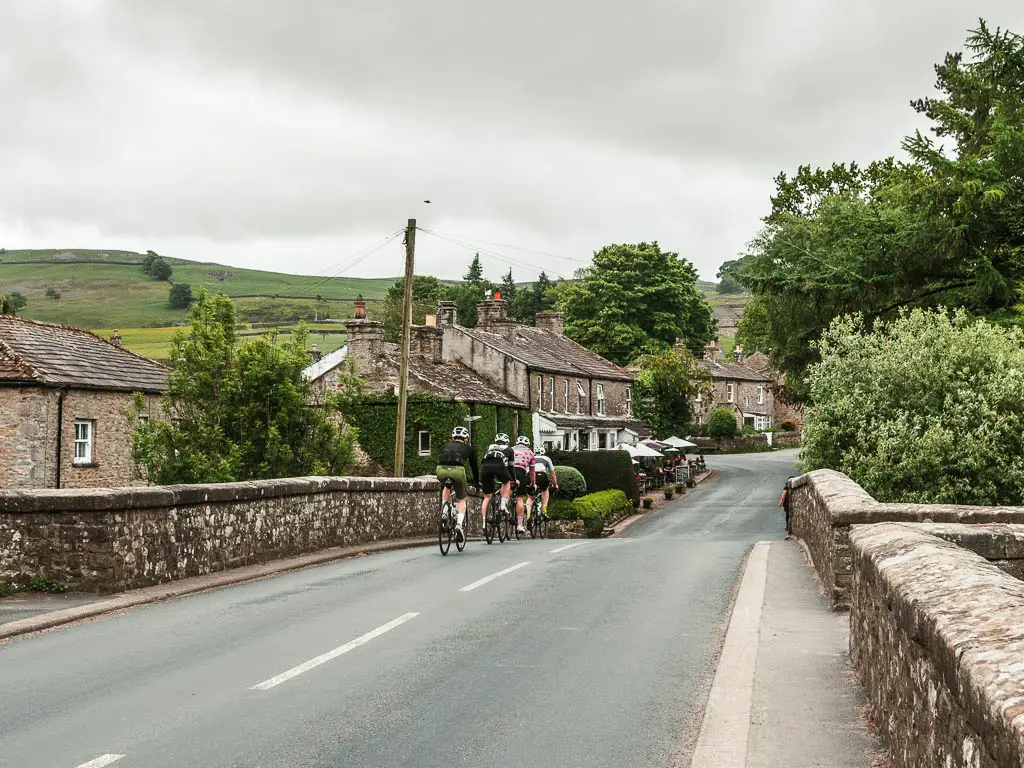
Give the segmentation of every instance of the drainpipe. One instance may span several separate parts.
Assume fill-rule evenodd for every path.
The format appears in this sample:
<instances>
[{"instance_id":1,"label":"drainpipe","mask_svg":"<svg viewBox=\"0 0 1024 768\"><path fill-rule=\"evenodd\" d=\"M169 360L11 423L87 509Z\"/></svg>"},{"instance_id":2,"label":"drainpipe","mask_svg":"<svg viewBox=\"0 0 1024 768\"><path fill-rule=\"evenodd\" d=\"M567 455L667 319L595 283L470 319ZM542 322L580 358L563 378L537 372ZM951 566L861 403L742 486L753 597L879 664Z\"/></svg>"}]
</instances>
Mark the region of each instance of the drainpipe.
<instances>
[{"instance_id":1,"label":"drainpipe","mask_svg":"<svg viewBox=\"0 0 1024 768\"><path fill-rule=\"evenodd\" d=\"M62 481L62 470L63 422L64 401L68 391L65 387L59 391L57 405L57 420L56 453L55 487L60 490Z\"/></svg>"}]
</instances>

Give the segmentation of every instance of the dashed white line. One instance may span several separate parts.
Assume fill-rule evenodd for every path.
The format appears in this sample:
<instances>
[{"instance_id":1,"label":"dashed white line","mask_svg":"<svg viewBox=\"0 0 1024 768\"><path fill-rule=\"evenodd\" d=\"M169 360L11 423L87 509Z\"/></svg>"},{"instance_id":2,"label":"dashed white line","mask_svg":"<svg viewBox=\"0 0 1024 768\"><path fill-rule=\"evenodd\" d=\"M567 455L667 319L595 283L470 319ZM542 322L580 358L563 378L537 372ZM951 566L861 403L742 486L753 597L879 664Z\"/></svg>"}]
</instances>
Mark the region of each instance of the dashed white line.
<instances>
[{"instance_id":1,"label":"dashed white line","mask_svg":"<svg viewBox=\"0 0 1024 768\"><path fill-rule=\"evenodd\" d=\"M554 549L549 552L552 554L556 554L578 546L582 546L582 542L577 542L570 544L561 546Z\"/></svg>"},{"instance_id":2,"label":"dashed white line","mask_svg":"<svg viewBox=\"0 0 1024 768\"><path fill-rule=\"evenodd\" d=\"M485 577L464 587L459 590L461 592L468 592L486 584L495 579L529 565L531 561L525 561Z\"/></svg>"},{"instance_id":3,"label":"dashed white line","mask_svg":"<svg viewBox=\"0 0 1024 768\"><path fill-rule=\"evenodd\" d=\"M125 755L115 754L105 754L80 765L76 768L103 768L125 757Z\"/></svg>"},{"instance_id":4,"label":"dashed white line","mask_svg":"<svg viewBox=\"0 0 1024 768\"><path fill-rule=\"evenodd\" d=\"M313 669L356 648L420 615L418 612L412 612L403 615L339 647L294 667L254 686L250 689L264 691L275 687L297 676Z\"/></svg>"}]
</instances>

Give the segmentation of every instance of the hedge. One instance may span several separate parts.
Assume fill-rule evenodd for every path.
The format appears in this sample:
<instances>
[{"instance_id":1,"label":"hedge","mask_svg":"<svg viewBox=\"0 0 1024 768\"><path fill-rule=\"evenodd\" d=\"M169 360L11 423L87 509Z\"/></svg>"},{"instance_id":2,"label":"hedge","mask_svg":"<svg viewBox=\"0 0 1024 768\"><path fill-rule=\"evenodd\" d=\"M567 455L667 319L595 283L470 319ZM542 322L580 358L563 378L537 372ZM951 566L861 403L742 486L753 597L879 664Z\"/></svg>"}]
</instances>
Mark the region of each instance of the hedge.
<instances>
[{"instance_id":1,"label":"hedge","mask_svg":"<svg viewBox=\"0 0 1024 768\"><path fill-rule=\"evenodd\" d=\"M584 477L578 470L570 466L555 466L554 469L559 486L559 492L558 496L563 499L572 500L579 497L584 496L587 492L588 487Z\"/></svg>"},{"instance_id":2,"label":"hedge","mask_svg":"<svg viewBox=\"0 0 1024 768\"><path fill-rule=\"evenodd\" d=\"M590 493L607 490L620 490L632 501L634 506L639 505L640 496L635 477L631 458L625 450L600 450L595 451L556 452L553 457L556 463L573 467L581 472L586 482L586 488Z\"/></svg>"},{"instance_id":3,"label":"hedge","mask_svg":"<svg viewBox=\"0 0 1024 768\"><path fill-rule=\"evenodd\" d=\"M604 490L581 497L573 502L578 519L583 520L588 537L596 538L600 536L604 526L604 520L619 512L625 511L633 507L625 493L620 490Z\"/></svg>"}]
</instances>

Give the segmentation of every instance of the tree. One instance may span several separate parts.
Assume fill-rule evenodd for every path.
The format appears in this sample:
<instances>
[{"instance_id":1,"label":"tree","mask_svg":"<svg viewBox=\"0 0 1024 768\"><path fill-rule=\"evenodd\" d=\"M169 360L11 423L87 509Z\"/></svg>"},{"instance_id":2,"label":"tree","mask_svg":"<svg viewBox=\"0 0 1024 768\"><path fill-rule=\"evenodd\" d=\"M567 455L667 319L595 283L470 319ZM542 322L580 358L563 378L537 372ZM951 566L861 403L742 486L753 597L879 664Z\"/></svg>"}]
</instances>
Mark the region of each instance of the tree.
<instances>
[{"instance_id":1,"label":"tree","mask_svg":"<svg viewBox=\"0 0 1024 768\"><path fill-rule=\"evenodd\" d=\"M959 53L950 54L936 69L940 97L913 102L914 109L931 119L935 136L954 140L948 151L919 132L903 141L911 163L898 163L891 158L866 166L835 164L825 170L802 166L792 179L780 173L765 226L733 274L753 295L759 323L755 329L753 318L744 321L743 334L772 349L773 364L785 372L796 393L807 388L801 383L808 367L818 359L814 341L841 315L860 311L867 324L893 318L902 307L960 306L974 314L1007 323L1017 318L1018 291L1024 276L1024 181L1018 171L1024 164L1024 39L1009 32L989 29L983 21L967 40L970 61Z\"/></svg>"},{"instance_id":2,"label":"tree","mask_svg":"<svg viewBox=\"0 0 1024 768\"><path fill-rule=\"evenodd\" d=\"M355 431L337 425L331 417L338 410L329 397L323 407L311 407L311 385L302 372L310 361L304 347L308 336L303 328L282 341L272 334L236 346L234 305L225 295L212 296L203 289L190 311L191 326L187 332L178 332L173 341L168 389L163 401L164 420L137 423L132 449L137 468L152 482L160 484L220 482L307 475L342 474L354 464Z\"/></svg>"},{"instance_id":3,"label":"tree","mask_svg":"<svg viewBox=\"0 0 1024 768\"><path fill-rule=\"evenodd\" d=\"M564 314L567 335L583 345L619 364L629 364L645 351L673 346L677 339L683 339L691 351L698 352L714 337L714 324L709 306L697 288L697 272L691 264L674 253L662 251L657 243L611 244L595 253L592 266L585 270L578 281L560 285L558 300Z\"/></svg>"},{"instance_id":4,"label":"tree","mask_svg":"<svg viewBox=\"0 0 1024 768\"><path fill-rule=\"evenodd\" d=\"M720 281L718 285L718 292L721 294L732 294L741 293L743 289L741 285L736 281L732 273L741 260L731 260L723 263L716 274L716 278Z\"/></svg>"},{"instance_id":5,"label":"tree","mask_svg":"<svg viewBox=\"0 0 1024 768\"><path fill-rule=\"evenodd\" d=\"M714 439L729 439L735 437L738 432L737 420L733 413L728 408L718 408L710 415L707 426L707 432L708 436Z\"/></svg>"},{"instance_id":6,"label":"tree","mask_svg":"<svg viewBox=\"0 0 1024 768\"><path fill-rule=\"evenodd\" d=\"M28 302L26 297L19 292L15 291L8 294L3 294L0 298L0 314L16 315L22 309L26 306Z\"/></svg>"},{"instance_id":7,"label":"tree","mask_svg":"<svg viewBox=\"0 0 1024 768\"><path fill-rule=\"evenodd\" d=\"M160 256L152 255L147 255L143 262L143 271L155 280L162 281L168 281L174 271L168 262Z\"/></svg>"},{"instance_id":8,"label":"tree","mask_svg":"<svg viewBox=\"0 0 1024 768\"><path fill-rule=\"evenodd\" d=\"M481 284L485 282L483 274L483 269L479 253L476 253L469 267L467 272L464 276L464 281L471 284Z\"/></svg>"},{"instance_id":9,"label":"tree","mask_svg":"<svg viewBox=\"0 0 1024 768\"><path fill-rule=\"evenodd\" d=\"M413 304L412 309L412 323L422 325L425 321L425 314L434 314L438 301L446 297L446 287L437 277L414 275L412 285ZM389 288L384 300L372 310L372 317L383 322L386 341L395 342L399 339L404 309L404 280L398 280Z\"/></svg>"},{"instance_id":10,"label":"tree","mask_svg":"<svg viewBox=\"0 0 1024 768\"><path fill-rule=\"evenodd\" d=\"M870 327L862 316L837 318L817 344L822 359L810 369L809 384L816 407L809 412L801 457L807 469L827 467L843 471L882 501L992 505L1019 504L1024 490L1024 332L970 316L967 312L915 309Z\"/></svg>"},{"instance_id":11,"label":"tree","mask_svg":"<svg viewBox=\"0 0 1024 768\"><path fill-rule=\"evenodd\" d=\"M169 293L169 303L171 307L177 309L189 307L195 301L189 284L181 283L177 283L171 286Z\"/></svg>"},{"instance_id":12,"label":"tree","mask_svg":"<svg viewBox=\"0 0 1024 768\"><path fill-rule=\"evenodd\" d=\"M673 347L664 352L642 355L637 362L639 368L634 381L634 409L637 416L651 425L655 435L665 437L684 432L692 419L691 401L699 394L711 396L710 374L685 348Z\"/></svg>"}]
</instances>

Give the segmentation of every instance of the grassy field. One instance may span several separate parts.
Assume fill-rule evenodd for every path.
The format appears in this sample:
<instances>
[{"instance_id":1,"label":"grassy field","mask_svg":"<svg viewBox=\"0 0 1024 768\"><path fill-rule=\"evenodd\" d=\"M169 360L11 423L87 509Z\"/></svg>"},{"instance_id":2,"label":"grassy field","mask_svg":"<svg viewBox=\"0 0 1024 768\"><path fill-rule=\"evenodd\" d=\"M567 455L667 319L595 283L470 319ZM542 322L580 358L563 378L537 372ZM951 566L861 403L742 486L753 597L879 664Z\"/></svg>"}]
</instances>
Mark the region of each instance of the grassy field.
<instances>
[{"instance_id":1,"label":"grassy field","mask_svg":"<svg viewBox=\"0 0 1024 768\"><path fill-rule=\"evenodd\" d=\"M124 346L134 352L156 360L169 360L173 336L180 330L188 330L180 326L151 328L117 328ZM342 326L307 325L309 333L306 347L310 350L314 344L320 352L328 353L344 345L346 337ZM247 327L238 331L241 342L268 333L270 329ZM111 328L93 329L93 332L105 338L110 338L115 330ZM278 333L287 334L292 332L297 328L296 324L277 328Z\"/></svg>"},{"instance_id":2,"label":"grassy field","mask_svg":"<svg viewBox=\"0 0 1024 768\"><path fill-rule=\"evenodd\" d=\"M186 313L168 307L169 283L152 280L140 270L143 255L129 252L74 250L9 250L0 255L0 292L21 291L28 299L28 305L21 314L30 318L88 328L120 328L140 329L181 324ZM396 278L319 278L253 270L167 258L174 270L171 281L190 284L195 295L201 286L237 298L236 303L240 320L291 323L300 318L350 317L352 308L351 300L360 295L368 299L381 299ZM59 299L48 298L45 293L50 287L61 295Z\"/></svg>"}]
</instances>

